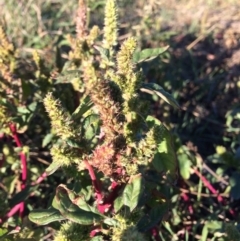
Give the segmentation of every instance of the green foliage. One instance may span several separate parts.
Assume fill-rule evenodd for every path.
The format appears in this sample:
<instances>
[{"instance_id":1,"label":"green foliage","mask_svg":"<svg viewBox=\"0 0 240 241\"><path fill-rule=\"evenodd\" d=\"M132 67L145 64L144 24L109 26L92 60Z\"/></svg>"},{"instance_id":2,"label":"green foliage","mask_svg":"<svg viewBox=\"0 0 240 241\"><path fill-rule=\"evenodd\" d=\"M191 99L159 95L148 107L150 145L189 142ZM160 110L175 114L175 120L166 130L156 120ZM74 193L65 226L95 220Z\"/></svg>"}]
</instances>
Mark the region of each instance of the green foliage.
<instances>
[{"instance_id":1,"label":"green foliage","mask_svg":"<svg viewBox=\"0 0 240 241\"><path fill-rule=\"evenodd\" d=\"M157 171L176 179L177 166L170 135L168 131L164 126L153 119L150 126L145 124L149 117L134 104L133 99L136 98L144 104L137 92L140 87L143 77L133 63L133 56L136 46L135 38L130 38L123 42L121 49L116 53L112 52L116 40L117 24L113 24L112 16L116 20L116 13L110 14L111 11L116 12L115 1L108 0L106 8L103 45L112 51L110 55L103 55L101 48L97 47L100 52L100 57L106 60L104 65L93 63L97 60L93 50L94 43L88 42L90 35L82 36L82 39L76 39L80 44L74 51L78 51L78 57L81 62L81 66L73 65L72 68L79 69L80 77L78 81L83 87L93 104L87 105L85 95L80 100L80 104L70 116L63 108L60 102L54 99L53 94L48 94L44 99L44 105L49 115L54 133L60 138L58 146L53 146L51 150L53 162L47 170L48 176L62 166L75 166L80 171L84 169L88 169L95 191L95 202L86 198L84 194L78 194L62 185L57 186L54 206L44 211L38 210L31 212L29 216L30 220L42 225L55 221L67 220L82 225L97 225L102 228L98 231L106 235L112 235L108 232L103 230L103 224L110 224L104 220L110 215L114 221L113 204L116 208L115 198L119 200L118 213L124 208L129 207L129 219L135 209L140 210L147 206L152 206L153 210L157 209L159 204L161 212L167 212L169 208L162 208L162 203L149 204L143 197L143 193L151 193L151 188L157 188L162 179L156 180L153 187L144 184L146 181L144 175L152 159L153 166ZM139 231L144 231L131 222L125 224L114 225L112 240L123 240L131 238L135 240L144 239ZM112 188L123 187L118 192L114 191L107 193L106 201L103 199L100 187L112 179L116 181L112 182ZM149 216L148 228L144 232L151 229L162 221L162 215ZM139 160L143 159L137 149L139 143L150 143L141 147L142 153L148 152L152 153L144 162ZM99 184L95 176L93 167L102 174L105 181ZM147 59L154 55L158 54L162 52L153 52L146 51L143 58ZM111 64L116 56L117 69ZM153 136L143 132L153 129ZM99 140L95 138L102 133L103 137ZM156 161L156 154L160 154L160 159ZM159 164L163 162L169 163L171 165ZM156 162L163 168L156 167ZM57 237L61 236L61 229ZM163 202L169 203L169 199ZM84 177L79 175L80 180ZM76 56L75 52L71 53ZM112 75L113 79L109 79Z\"/></svg>"},{"instance_id":2,"label":"green foliage","mask_svg":"<svg viewBox=\"0 0 240 241\"><path fill-rule=\"evenodd\" d=\"M173 22L167 20L172 7L170 2L160 4L155 1L86 1L82 0L69 2L46 0L23 1L9 0L2 4L1 15L5 18L0 29L0 126L0 173L1 177L0 196L0 240L44 240L48 239L60 241L79 240L186 240L217 241L239 240L239 172L239 78L237 74L238 64L228 67L234 47L229 49L224 30L220 27L223 37L219 37L218 26L212 31L198 33L200 28L192 23L184 29L167 29ZM180 6L185 1L178 1L173 11L177 16L188 9ZM184 24L184 18L174 24ZM237 38L236 27L232 38ZM76 8L76 19L72 15ZM128 33L126 39L120 35ZM228 14L222 14L223 20ZM204 16L200 24L206 21ZM121 23L117 17L122 17Z\"/></svg>"},{"instance_id":3,"label":"green foliage","mask_svg":"<svg viewBox=\"0 0 240 241\"><path fill-rule=\"evenodd\" d=\"M64 178L72 178L76 186L69 187L68 182L58 185L51 205L47 204L45 209L36 207L28 216L29 220L39 225L45 225L65 221L57 229L54 240L75 240L81 236L85 241L89 235L94 239L105 237L112 240L151 240L151 229L157 229L156 236L164 214L168 212L170 205L170 196L156 200L153 194L165 181L161 177L160 173L176 181L177 174L177 165L170 133L164 125L149 115L148 102L139 94L144 78L139 63L153 59L160 55L166 48L143 51L137 54L137 40L131 36L122 43L120 50L116 50L118 35L118 8L115 1L107 0L105 8L104 33L102 43L100 42L99 29L95 26L88 30L87 23L87 7L84 1L79 1L79 7L77 11L76 30L77 34L76 38L70 37L71 49L68 55L68 59L57 73L44 72L44 64L39 54L34 50L32 58L35 64L35 82L24 89L25 97L22 101L23 106L13 105L14 112L9 112L10 102L5 101L5 106L2 110L2 115L4 119L3 126L10 126L10 133L5 131L6 135L12 135L20 149L21 161L22 183L26 182L27 172L26 159L29 148L23 148L19 140L18 130L26 125L24 132L29 131L31 122L37 112L37 106L41 107L41 117L47 126L46 132L39 141L40 146L50 148L52 162L43 174L43 178L57 173L62 169L65 173ZM34 184L27 186L23 184L20 191L11 201L13 205L24 205L25 200L34 192L38 190ZM149 181L147 177L150 170L159 178ZM26 88L38 88L33 97ZM9 50L13 51L13 46L6 41L3 50L9 46ZM142 226L142 221L147 216L147 226ZM49 120L42 110L42 102L49 118ZM32 104L28 104L27 98L31 98ZM54 185L48 190L51 194ZM6 66L10 65L6 58ZM41 183L41 177L36 183ZM168 99L172 97L167 93ZM77 232L78 236L71 232ZM10 54L6 53L3 58Z\"/></svg>"}]
</instances>

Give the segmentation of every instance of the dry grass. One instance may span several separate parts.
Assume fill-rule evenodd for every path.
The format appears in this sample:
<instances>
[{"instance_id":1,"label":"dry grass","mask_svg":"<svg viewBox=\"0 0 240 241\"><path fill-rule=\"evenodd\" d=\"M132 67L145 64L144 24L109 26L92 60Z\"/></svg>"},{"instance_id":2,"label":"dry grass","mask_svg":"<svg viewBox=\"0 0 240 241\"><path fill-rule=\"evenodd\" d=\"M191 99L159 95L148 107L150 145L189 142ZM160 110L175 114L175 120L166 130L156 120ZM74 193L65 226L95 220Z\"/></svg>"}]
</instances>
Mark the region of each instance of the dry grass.
<instances>
[{"instance_id":1,"label":"dry grass","mask_svg":"<svg viewBox=\"0 0 240 241\"><path fill-rule=\"evenodd\" d=\"M41 43L39 47L42 47L50 42L55 40L57 36L61 36L64 31L70 31L70 27L73 26L74 17L73 14L75 10L77 5L77 1L53 0L10 0L6 1L4 0L0 0L0 18L1 22L7 29L8 36L19 46L25 45L30 46L35 45Z\"/></svg>"}]
</instances>

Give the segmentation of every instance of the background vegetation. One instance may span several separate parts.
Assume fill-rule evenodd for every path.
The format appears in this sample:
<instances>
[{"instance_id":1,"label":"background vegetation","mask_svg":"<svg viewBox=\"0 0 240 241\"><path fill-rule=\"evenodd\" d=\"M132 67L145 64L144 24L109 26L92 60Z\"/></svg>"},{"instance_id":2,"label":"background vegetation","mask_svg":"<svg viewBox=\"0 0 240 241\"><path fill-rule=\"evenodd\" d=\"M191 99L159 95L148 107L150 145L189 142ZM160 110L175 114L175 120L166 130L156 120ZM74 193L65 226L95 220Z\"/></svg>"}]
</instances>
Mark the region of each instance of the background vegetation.
<instances>
[{"instance_id":1,"label":"background vegetation","mask_svg":"<svg viewBox=\"0 0 240 241\"><path fill-rule=\"evenodd\" d=\"M159 0L139 1L119 0L121 25L119 41L121 42L128 36L136 35L141 48L158 47L169 45L169 49L151 64L143 69L148 81L158 83L171 93L181 106L181 110L175 110L160 100L153 103L155 116L171 128L175 138L175 147L179 163L180 175L176 188L172 190L172 209L161 230L161 240L234 240L227 232L237 236L239 227L240 189L240 111L240 26L239 1L230 0L226 1L176 0L163 1ZM75 13L78 1L52 0L0 0L0 9L1 23L9 40L19 51L16 78L9 84L13 92L11 92L13 102L20 100L28 100L26 106L22 106L20 101L17 111L20 122L21 141L28 159L29 182L36 182L51 161L49 149L53 137L41 102L49 87L45 80L54 75L53 69L58 70L62 68L69 50L67 43L69 35L75 34ZM18 153L23 150L16 149L12 141L2 135L0 145L2 152L0 163L1 177L0 181L1 217L19 200L17 194L20 190L18 178L20 166ZM36 236L36 232L42 240L50 240L54 232L52 227L36 228L27 218L27 213L36 207L46 208L57 184L67 181L62 173L56 173L24 194L27 207L23 220L26 227L31 227ZM94 1L89 0L88 4L92 17L89 24L103 26L104 1ZM21 225L21 220L15 216L7 219L7 227L11 230ZM54 92L63 93L61 98L66 98L64 80L54 86ZM37 92L31 93L29 86L41 86ZM24 89L19 91L20 79L24 79ZM40 64L44 64L43 72L38 72ZM37 55L41 60L38 67L36 63ZM9 64L15 65L13 59L9 59Z\"/></svg>"}]
</instances>

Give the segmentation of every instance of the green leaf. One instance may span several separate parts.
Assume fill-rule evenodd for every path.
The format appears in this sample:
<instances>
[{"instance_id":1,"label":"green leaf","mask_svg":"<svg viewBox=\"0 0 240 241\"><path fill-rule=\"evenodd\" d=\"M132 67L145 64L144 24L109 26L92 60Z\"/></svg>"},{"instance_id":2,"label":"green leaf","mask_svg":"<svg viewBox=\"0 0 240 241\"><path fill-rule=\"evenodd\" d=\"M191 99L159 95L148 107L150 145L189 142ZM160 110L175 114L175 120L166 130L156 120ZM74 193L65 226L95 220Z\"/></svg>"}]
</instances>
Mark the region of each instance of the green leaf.
<instances>
[{"instance_id":1,"label":"green leaf","mask_svg":"<svg viewBox=\"0 0 240 241\"><path fill-rule=\"evenodd\" d=\"M89 201L93 194L93 191L92 186L85 186L85 187L81 189L80 194L83 195L85 200L88 201Z\"/></svg>"},{"instance_id":2,"label":"green leaf","mask_svg":"<svg viewBox=\"0 0 240 241\"><path fill-rule=\"evenodd\" d=\"M140 63L145 61L149 61L154 59L158 57L161 54L166 51L169 47L170 46L165 46L167 47L157 48L150 48L142 50L143 51L135 52L133 55L133 62L136 63Z\"/></svg>"},{"instance_id":3,"label":"green leaf","mask_svg":"<svg viewBox=\"0 0 240 241\"><path fill-rule=\"evenodd\" d=\"M159 144L155 155L152 161L152 165L153 165L156 171L161 172L168 173L175 180L177 175L178 165L178 164L172 139L171 134L168 130L159 120L154 117L150 116L148 116L146 120L147 124L147 125L150 129L156 125L161 126L161 136L162 140Z\"/></svg>"},{"instance_id":4,"label":"green leaf","mask_svg":"<svg viewBox=\"0 0 240 241\"><path fill-rule=\"evenodd\" d=\"M140 176L136 177L131 181L131 182L127 184L123 192L123 201L124 205L128 206L129 207L131 211L137 206L141 197L142 192L143 188L143 178Z\"/></svg>"},{"instance_id":5,"label":"green leaf","mask_svg":"<svg viewBox=\"0 0 240 241\"><path fill-rule=\"evenodd\" d=\"M57 77L57 82L56 80L55 84L65 83L69 83L75 78L79 78L80 71L78 70L65 70L65 66L64 65L64 69L63 69L61 74Z\"/></svg>"},{"instance_id":6,"label":"green leaf","mask_svg":"<svg viewBox=\"0 0 240 241\"><path fill-rule=\"evenodd\" d=\"M63 185L59 185L57 188L56 195L56 199L58 208L61 214L67 219L68 219L73 222L84 225L90 225L103 219L104 216L97 211L96 208L89 205L80 197L75 198L74 200L73 197L74 193L68 189Z\"/></svg>"},{"instance_id":7,"label":"green leaf","mask_svg":"<svg viewBox=\"0 0 240 241\"><path fill-rule=\"evenodd\" d=\"M161 126L159 125L163 125L162 124L159 120L154 117L149 115L149 117L148 115L146 119L147 125L149 129L155 126L156 125Z\"/></svg>"},{"instance_id":8,"label":"green leaf","mask_svg":"<svg viewBox=\"0 0 240 241\"><path fill-rule=\"evenodd\" d=\"M114 202L114 210L116 213L120 210L124 203L123 202L123 198L124 197L120 196L116 198Z\"/></svg>"},{"instance_id":9,"label":"green leaf","mask_svg":"<svg viewBox=\"0 0 240 241\"><path fill-rule=\"evenodd\" d=\"M81 144L72 139L67 139L66 142L70 147L77 148L81 148Z\"/></svg>"},{"instance_id":10,"label":"green leaf","mask_svg":"<svg viewBox=\"0 0 240 241\"><path fill-rule=\"evenodd\" d=\"M8 230L4 228L0 228L0 237L4 236L8 231Z\"/></svg>"},{"instance_id":11,"label":"green leaf","mask_svg":"<svg viewBox=\"0 0 240 241\"><path fill-rule=\"evenodd\" d=\"M48 209L43 209L35 210L31 212L30 211L29 217L30 221L31 221L39 225L46 225L52 222L65 220L65 219L58 210L54 209L55 208L52 208Z\"/></svg>"},{"instance_id":12,"label":"green leaf","mask_svg":"<svg viewBox=\"0 0 240 241\"><path fill-rule=\"evenodd\" d=\"M30 95L32 94L31 84L28 80L24 80L23 78L20 79L21 81L22 92L24 100L26 100L29 96Z\"/></svg>"},{"instance_id":13,"label":"green leaf","mask_svg":"<svg viewBox=\"0 0 240 241\"><path fill-rule=\"evenodd\" d=\"M58 204L56 198L56 197L55 195L52 201L52 204L51 204L54 209L58 209Z\"/></svg>"},{"instance_id":14,"label":"green leaf","mask_svg":"<svg viewBox=\"0 0 240 241\"><path fill-rule=\"evenodd\" d=\"M89 96L87 96L82 100L81 101L81 102L74 112L73 111L72 118L74 120L76 120L82 117L93 105L93 103L91 101Z\"/></svg>"},{"instance_id":15,"label":"green leaf","mask_svg":"<svg viewBox=\"0 0 240 241\"><path fill-rule=\"evenodd\" d=\"M164 215L168 212L169 206L166 202L165 204L158 205L151 209L150 212L149 212L141 218L137 224L137 227L140 232L146 232L150 229L158 224L163 219Z\"/></svg>"},{"instance_id":16,"label":"green leaf","mask_svg":"<svg viewBox=\"0 0 240 241\"><path fill-rule=\"evenodd\" d=\"M159 172L169 173L172 177L173 176L176 174L176 161L175 156L172 155L168 153L170 152L163 153L159 153L159 152L155 154L153 159L152 162L153 165L155 169ZM168 148L167 147L166 141L165 139L162 143L162 147L164 144L164 148ZM167 149L165 150L168 151Z\"/></svg>"},{"instance_id":17,"label":"green leaf","mask_svg":"<svg viewBox=\"0 0 240 241\"><path fill-rule=\"evenodd\" d=\"M17 109L19 114L30 114L30 112L28 108L24 106L19 106Z\"/></svg>"},{"instance_id":18,"label":"green leaf","mask_svg":"<svg viewBox=\"0 0 240 241\"><path fill-rule=\"evenodd\" d=\"M54 160L46 170L47 175L51 175L52 174L56 171L61 167L61 164L59 162L55 161Z\"/></svg>"},{"instance_id":19,"label":"green leaf","mask_svg":"<svg viewBox=\"0 0 240 241\"><path fill-rule=\"evenodd\" d=\"M171 134L163 124L161 124L163 130L162 133L162 140L159 144L158 147L157 152L154 156L152 163L154 167L158 172L162 172L167 173L174 178L175 178L177 174L178 164L176 157L175 151L173 145Z\"/></svg>"},{"instance_id":20,"label":"green leaf","mask_svg":"<svg viewBox=\"0 0 240 241\"><path fill-rule=\"evenodd\" d=\"M93 237L90 241L104 241L103 237L98 235L98 236Z\"/></svg>"},{"instance_id":21,"label":"green leaf","mask_svg":"<svg viewBox=\"0 0 240 241\"><path fill-rule=\"evenodd\" d=\"M176 108L179 109L180 107L176 100L172 97L172 95L165 91L162 87L157 84L153 83L144 83L143 85L142 83L142 88L140 88L141 91L149 94L154 95L154 94L160 97L161 98L166 102Z\"/></svg>"},{"instance_id":22,"label":"green leaf","mask_svg":"<svg viewBox=\"0 0 240 241\"><path fill-rule=\"evenodd\" d=\"M38 103L36 102L32 102L32 103L28 105L28 109L32 112L36 111Z\"/></svg>"},{"instance_id":23,"label":"green leaf","mask_svg":"<svg viewBox=\"0 0 240 241\"><path fill-rule=\"evenodd\" d=\"M28 196L38 188L37 186L27 186L26 188L18 193L10 200L9 205L12 207L21 202L27 199Z\"/></svg>"},{"instance_id":24,"label":"green leaf","mask_svg":"<svg viewBox=\"0 0 240 241\"><path fill-rule=\"evenodd\" d=\"M105 220L104 218L104 223L110 226L116 226L120 223L115 219L111 218L106 218Z\"/></svg>"},{"instance_id":25,"label":"green leaf","mask_svg":"<svg viewBox=\"0 0 240 241\"><path fill-rule=\"evenodd\" d=\"M189 158L187 154L180 154L178 155L179 167L181 176L186 180L187 180L190 178L191 172L190 174L191 168L191 164L192 166L191 160L189 160Z\"/></svg>"},{"instance_id":26,"label":"green leaf","mask_svg":"<svg viewBox=\"0 0 240 241\"><path fill-rule=\"evenodd\" d=\"M98 212L97 208L90 205L86 202L84 196L78 196L78 197L74 199L74 204L78 206L80 209L91 212L101 215L102 214Z\"/></svg>"},{"instance_id":27,"label":"green leaf","mask_svg":"<svg viewBox=\"0 0 240 241\"><path fill-rule=\"evenodd\" d=\"M42 142L42 147L46 147L52 140L54 136L54 134L50 133L48 133L44 138Z\"/></svg>"},{"instance_id":28,"label":"green leaf","mask_svg":"<svg viewBox=\"0 0 240 241\"><path fill-rule=\"evenodd\" d=\"M99 51L99 52L101 56L104 60L109 61L109 55L110 57L109 53L109 49L106 49L100 46L94 45L94 48Z\"/></svg>"},{"instance_id":29,"label":"green leaf","mask_svg":"<svg viewBox=\"0 0 240 241\"><path fill-rule=\"evenodd\" d=\"M92 144L94 144L94 139L96 139L96 135L97 135L99 131L99 127L100 123L99 116L95 114L91 115L90 115L85 118L83 124L84 132L84 136L87 141Z\"/></svg>"}]
</instances>

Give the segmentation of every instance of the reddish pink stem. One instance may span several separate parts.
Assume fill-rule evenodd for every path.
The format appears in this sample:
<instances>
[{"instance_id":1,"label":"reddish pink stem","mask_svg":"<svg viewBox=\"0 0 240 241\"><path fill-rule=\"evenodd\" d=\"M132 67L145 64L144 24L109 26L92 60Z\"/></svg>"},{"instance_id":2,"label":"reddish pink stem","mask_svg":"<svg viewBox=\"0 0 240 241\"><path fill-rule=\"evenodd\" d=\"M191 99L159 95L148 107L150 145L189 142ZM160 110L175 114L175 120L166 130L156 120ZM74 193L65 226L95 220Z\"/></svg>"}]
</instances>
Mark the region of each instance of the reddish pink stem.
<instances>
[{"instance_id":1,"label":"reddish pink stem","mask_svg":"<svg viewBox=\"0 0 240 241\"><path fill-rule=\"evenodd\" d=\"M189 203L190 200L188 195L186 193L182 193L181 196L186 203ZM188 209L190 214L193 214L193 209L192 205L188 205Z\"/></svg>"},{"instance_id":2,"label":"reddish pink stem","mask_svg":"<svg viewBox=\"0 0 240 241\"><path fill-rule=\"evenodd\" d=\"M103 213L112 209L113 207L113 203L117 196L119 191L122 186L117 183L118 182L113 181L111 185L111 190L112 190L111 192L105 200L103 204L99 204L98 206L98 210L102 213Z\"/></svg>"},{"instance_id":3,"label":"reddish pink stem","mask_svg":"<svg viewBox=\"0 0 240 241\"><path fill-rule=\"evenodd\" d=\"M18 203L20 204L15 205L5 216L4 218L0 219L0 223L1 223L5 222L8 218L13 216L14 215L21 209L21 204L23 203Z\"/></svg>"},{"instance_id":4,"label":"reddish pink stem","mask_svg":"<svg viewBox=\"0 0 240 241\"><path fill-rule=\"evenodd\" d=\"M218 192L204 176L202 176L202 175L198 170L194 169L194 171L202 181L205 186L214 194L218 196L217 197L218 202L223 204L224 202L224 200L222 196ZM230 209L229 211L234 217L235 215L235 214L234 210Z\"/></svg>"},{"instance_id":5,"label":"reddish pink stem","mask_svg":"<svg viewBox=\"0 0 240 241\"><path fill-rule=\"evenodd\" d=\"M96 176L92 167L88 162L89 161L85 160L84 163L89 172L90 177L92 181L93 187L94 187L96 196L97 202L98 211L102 213L103 213L111 209L113 204L113 202L117 196L119 190L121 186L119 186L119 184L114 181L113 182L111 185L112 192L109 195L105 200L104 202L103 200L103 196L101 190L101 183L97 180Z\"/></svg>"},{"instance_id":6,"label":"reddish pink stem","mask_svg":"<svg viewBox=\"0 0 240 241\"><path fill-rule=\"evenodd\" d=\"M1 160L0 161L0 168L3 166L5 159L4 155L3 155ZM0 139L3 139L5 135L3 134L5 133L1 133L0 135Z\"/></svg>"},{"instance_id":7,"label":"reddish pink stem","mask_svg":"<svg viewBox=\"0 0 240 241\"><path fill-rule=\"evenodd\" d=\"M161 241L160 234L159 236L159 231L157 227L153 227L151 230L152 236L154 237L155 241Z\"/></svg>"},{"instance_id":8,"label":"reddish pink stem","mask_svg":"<svg viewBox=\"0 0 240 241\"><path fill-rule=\"evenodd\" d=\"M89 161L85 160L84 163L89 172L90 177L92 181L93 186L95 190L95 193L97 198L97 202L98 204L102 202L103 200L103 198L101 190L101 185L97 179L95 175L94 171L92 167L88 162Z\"/></svg>"},{"instance_id":9,"label":"reddish pink stem","mask_svg":"<svg viewBox=\"0 0 240 241\"><path fill-rule=\"evenodd\" d=\"M47 176L47 173L45 172L39 177L38 178L35 182L30 183L33 185L36 185L41 183Z\"/></svg>"},{"instance_id":10,"label":"reddish pink stem","mask_svg":"<svg viewBox=\"0 0 240 241\"><path fill-rule=\"evenodd\" d=\"M90 237L92 238L96 236L96 234L97 234L102 230L98 228L96 228L90 232Z\"/></svg>"},{"instance_id":11,"label":"reddish pink stem","mask_svg":"<svg viewBox=\"0 0 240 241\"><path fill-rule=\"evenodd\" d=\"M6 214L4 218L0 219L0 224L4 222L10 217L11 217L17 213L15 212L19 212L18 211L22 213L23 213L24 209L24 203L22 202L16 205ZM37 180L37 181L31 183L33 186L38 184L42 182L47 176L47 174L45 171Z\"/></svg>"},{"instance_id":12,"label":"reddish pink stem","mask_svg":"<svg viewBox=\"0 0 240 241\"><path fill-rule=\"evenodd\" d=\"M194 171L202 181L204 184L212 193L217 195L218 193L216 189L211 185L207 179L203 176L202 175L198 170L194 169ZM218 199L221 203L223 200L223 199L220 195Z\"/></svg>"},{"instance_id":13,"label":"reddish pink stem","mask_svg":"<svg viewBox=\"0 0 240 241\"><path fill-rule=\"evenodd\" d=\"M22 173L21 180L22 181L21 186L21 190L24 190L26 186L27 176L27 160L26 155L22 152L20 153L21 165L21 169ZM15 140L17 147L22 147L22 144L19 138L17 131L16 125L13 123L12 122L9 126L10 129L14 140ZM18 205L20 205L20 210L19 208L20 216L21 217L23 217L24 207L24 202L22 202Z\"/></svg>"}]
</instances>

